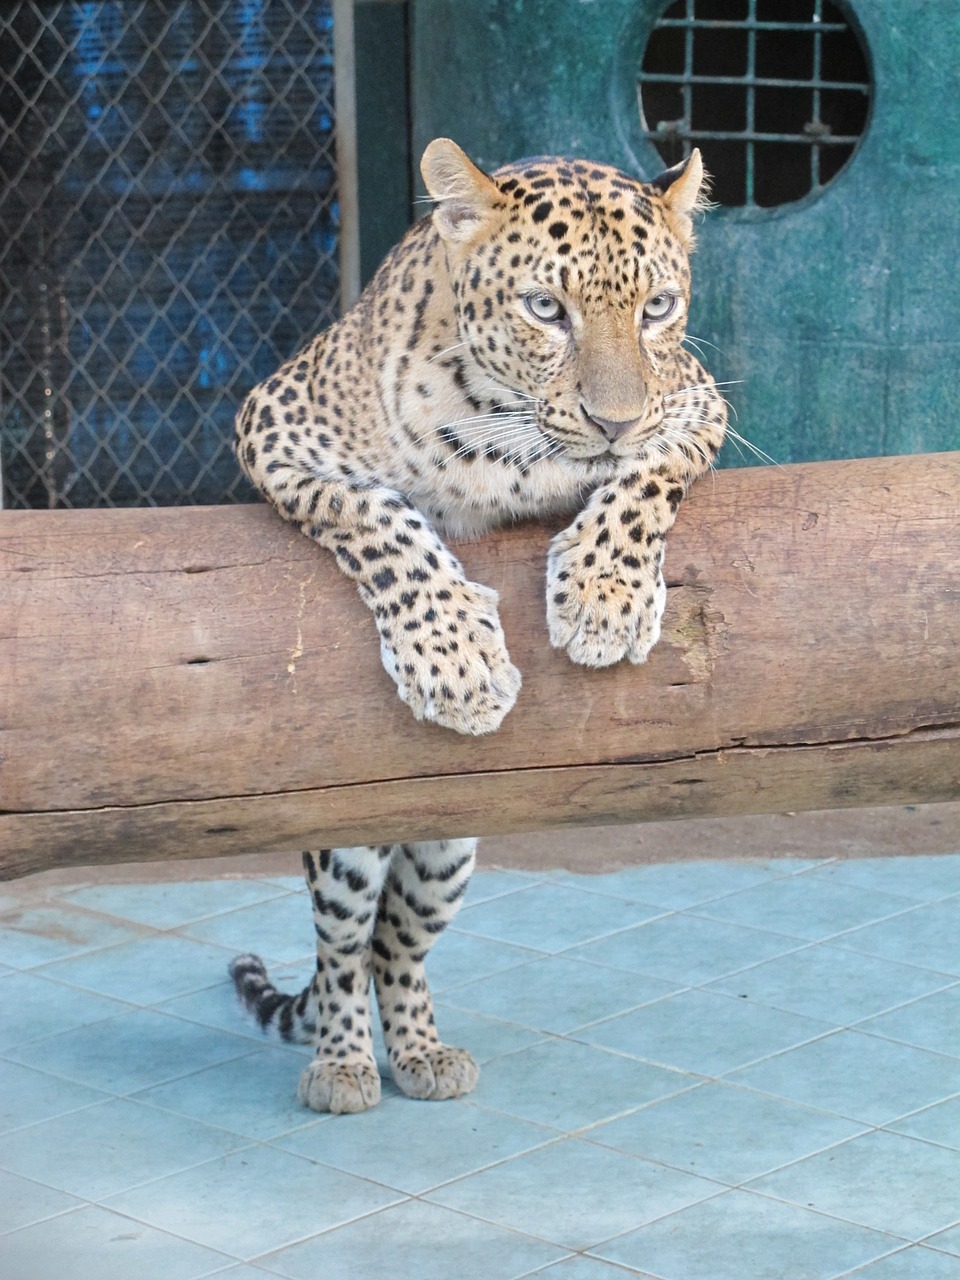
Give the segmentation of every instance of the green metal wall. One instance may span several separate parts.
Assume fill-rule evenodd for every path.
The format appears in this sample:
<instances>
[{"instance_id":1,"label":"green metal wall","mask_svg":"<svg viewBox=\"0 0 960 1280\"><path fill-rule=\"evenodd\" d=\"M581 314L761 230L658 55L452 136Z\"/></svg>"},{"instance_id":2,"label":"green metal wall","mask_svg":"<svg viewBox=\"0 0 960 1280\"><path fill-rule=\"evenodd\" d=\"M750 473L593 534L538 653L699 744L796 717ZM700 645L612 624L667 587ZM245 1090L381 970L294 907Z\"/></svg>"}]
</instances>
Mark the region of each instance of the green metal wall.
<instances>
[{"instance_id":1,"label":"green metal wall","mask_svg":"<svg viewBox=\"0 0 960 1280\"><path fill-rule=\"evenodd\" d=\"M717 378L745 380L730 392L744 434L779 461L960 449L960 6L960 0L855 0L847 5L857 20L873 67L873 112L858 153L820 196L772 211L716 209L701 227L691 332L720 348L707 361ZM649 32L666 0L411 0L412 151L415 160L433 135L453 136L485 168L519 156L560 152L609 162L649 177L664 167L642 135L636 105L636 78ZM724 452L727 466L744 462L729 445Z\"/></svg>"}]
</instances>

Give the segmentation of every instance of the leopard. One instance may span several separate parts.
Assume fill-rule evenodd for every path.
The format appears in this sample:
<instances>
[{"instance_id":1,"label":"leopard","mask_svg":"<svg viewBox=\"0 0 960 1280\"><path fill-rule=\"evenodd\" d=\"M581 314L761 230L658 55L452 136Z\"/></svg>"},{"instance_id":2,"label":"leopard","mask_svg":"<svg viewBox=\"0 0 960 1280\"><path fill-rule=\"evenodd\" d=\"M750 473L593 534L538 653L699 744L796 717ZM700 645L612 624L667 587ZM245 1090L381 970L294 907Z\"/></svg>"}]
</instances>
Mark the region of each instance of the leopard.
<instances>
[{"instance_id":1,"label":"leopard","mask_svg":"<svg viewBox=\"0 0 960 1280\"><path fill-rule=\"evenodd\" d=\"M573 518L550 542L546 565L546 614L550 644L588 668L644 662L659 636L666 595L663 573L665 539L690 484L712 467L725 435L728 409L716 383L685 343L695 219L709 202L699 150L649 181L602 163L559 157L525 158L486 173L452 140L438 137L424 150L420 170L432 206L394 247L351 309L248 394L236 418L235 447L241 469L279 514L332 555L374 615L383 666L415 718L467 736L496 732L521 693L521 674L510 660L495 590L469 579L448 541L473 538L517 519ZM371 1016L371 984L376 995L389 1070L401 1093L416 1099L445 1100L470 1092L479 1077L473 1054L440 1040L424 964L428 951L459 910L475 863L476 839L455 839L324 849L302 855L317 939L316 970L300 994L280 993L257 954L238 955L229 966L239 999L264 1030L315 1049L297 1087L300 1101L317 1112L357 1113L376 1105L382 1093Z\"/></svg>"}]
</instances>

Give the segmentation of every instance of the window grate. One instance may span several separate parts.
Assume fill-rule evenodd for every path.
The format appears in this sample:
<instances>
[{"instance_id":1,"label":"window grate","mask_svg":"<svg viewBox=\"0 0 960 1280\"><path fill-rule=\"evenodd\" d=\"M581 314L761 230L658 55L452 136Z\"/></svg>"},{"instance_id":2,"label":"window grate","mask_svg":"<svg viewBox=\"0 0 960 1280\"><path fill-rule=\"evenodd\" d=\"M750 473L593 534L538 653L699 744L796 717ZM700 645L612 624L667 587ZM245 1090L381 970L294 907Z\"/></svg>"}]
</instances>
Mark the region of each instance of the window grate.
<instances>
[{"instance_id":1,"label":"window grate","mask_svg":"<svg viewBox=\"0 0 960 1280\"><path fill-rule=\"evenodd\" d=\"M723 205L769 207L784 204L822 190L849 161L866 128L872 89L865 51L841 4L826 0L673 0L651 32L637 81L642 130L668 164L674 164L701 144L708 171L716 175L712 194Z\"/></svg>"},{"instance_id":2,"label":"window grate","mask_svg":"<svg viewBox=\"0 0 960 1280\"><path fill-rule=\"evenodd\" d=\"M338 291L331 0L119 0L84 3L43 0L0 0L0 493L7 506L151 505L242 500L252 496L232 457L232 420L244 393L337 314Z\"/></svg>"}]
</instances>

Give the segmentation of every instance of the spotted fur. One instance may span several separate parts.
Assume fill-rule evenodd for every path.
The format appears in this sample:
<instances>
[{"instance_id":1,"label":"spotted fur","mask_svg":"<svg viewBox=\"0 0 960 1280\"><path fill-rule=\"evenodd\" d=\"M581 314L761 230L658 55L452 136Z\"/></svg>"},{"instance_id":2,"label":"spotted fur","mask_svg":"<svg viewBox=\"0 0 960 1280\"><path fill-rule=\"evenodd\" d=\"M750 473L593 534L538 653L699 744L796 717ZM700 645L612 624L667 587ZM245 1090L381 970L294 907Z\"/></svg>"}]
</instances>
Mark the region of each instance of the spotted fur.
<instances>
[{"instance_id":1,"label":"spotted fur","mask_svg":"<svg viewBox=\"0 0 960 1280\"><path fill-rule=\"evenodd\" d=\"M702 171L698 154L648 184L601 164L551 158L519 162L486 176L450 140L438 139L425 152L421 171L437 206L392 251L354 308L248 396L237 420L237 453L242 467L283 516L332 553L374 614L384 666L414 715L468 735L495 731L518 697L521 679L508 654L493 590L468 580L443 535L475 535L506 520L576 510L572 524L552 541L547 564L547 617L551 642L576 662L596 667L644 660L658 637L666 593L662 573L664 540L689 484L711 465L725 434L726 407L712 379L682 343L689 300L693 213L701 206ZM478 1070L467 1052L440 1044L422 963L431 944L456 912L473 863L473 840L322 851L304 858L318 936L318 974L299 997L280 995L255 956L238 957L231 966L238 992L264 1025L317 1044L317 1055L301 1079L300 1098L316 1110L357 1111L376 1103L380 1085L371 1049L368 989L373 976L393 1075L413 1097L451 1097L472 1088Z\"/></svg>"}]
</instances>

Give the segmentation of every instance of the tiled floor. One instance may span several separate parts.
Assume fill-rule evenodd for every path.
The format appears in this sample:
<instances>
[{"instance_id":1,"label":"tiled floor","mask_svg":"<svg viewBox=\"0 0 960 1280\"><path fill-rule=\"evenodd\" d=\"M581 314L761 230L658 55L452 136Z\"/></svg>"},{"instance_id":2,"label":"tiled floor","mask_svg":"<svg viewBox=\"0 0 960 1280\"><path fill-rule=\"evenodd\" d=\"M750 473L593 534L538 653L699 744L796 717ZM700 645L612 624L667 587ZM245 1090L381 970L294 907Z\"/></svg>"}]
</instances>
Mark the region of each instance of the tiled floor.
<instances>
[{"instance_id":1,"label":"tiled floor","mask_svg":"<svg viewBox=\"0 0 960 1280\"><path fill-rule=\"evenodd\" d=\"M294 878L36 887L34 880L5 885L0 903L0 1275L5 1280L253 1280L273 1275L298 1280L518 1280L615 1280L630 1275L676 1280L958 1280L960 1263L960 856L844 860L659 864L598 877L489 871L476 875L465 908L430 960L441 1031L474 1051L484 1069L470 1098L439 1104L409 1102L386 1083L382 1105L364 1116L318 1117L296 1105L295 1084L305 1053L264 1041L241 1017L224 974L234 949L259 949L291 988L309 973L312 928L308 902Z\"/></svg>"}]
</instances>

